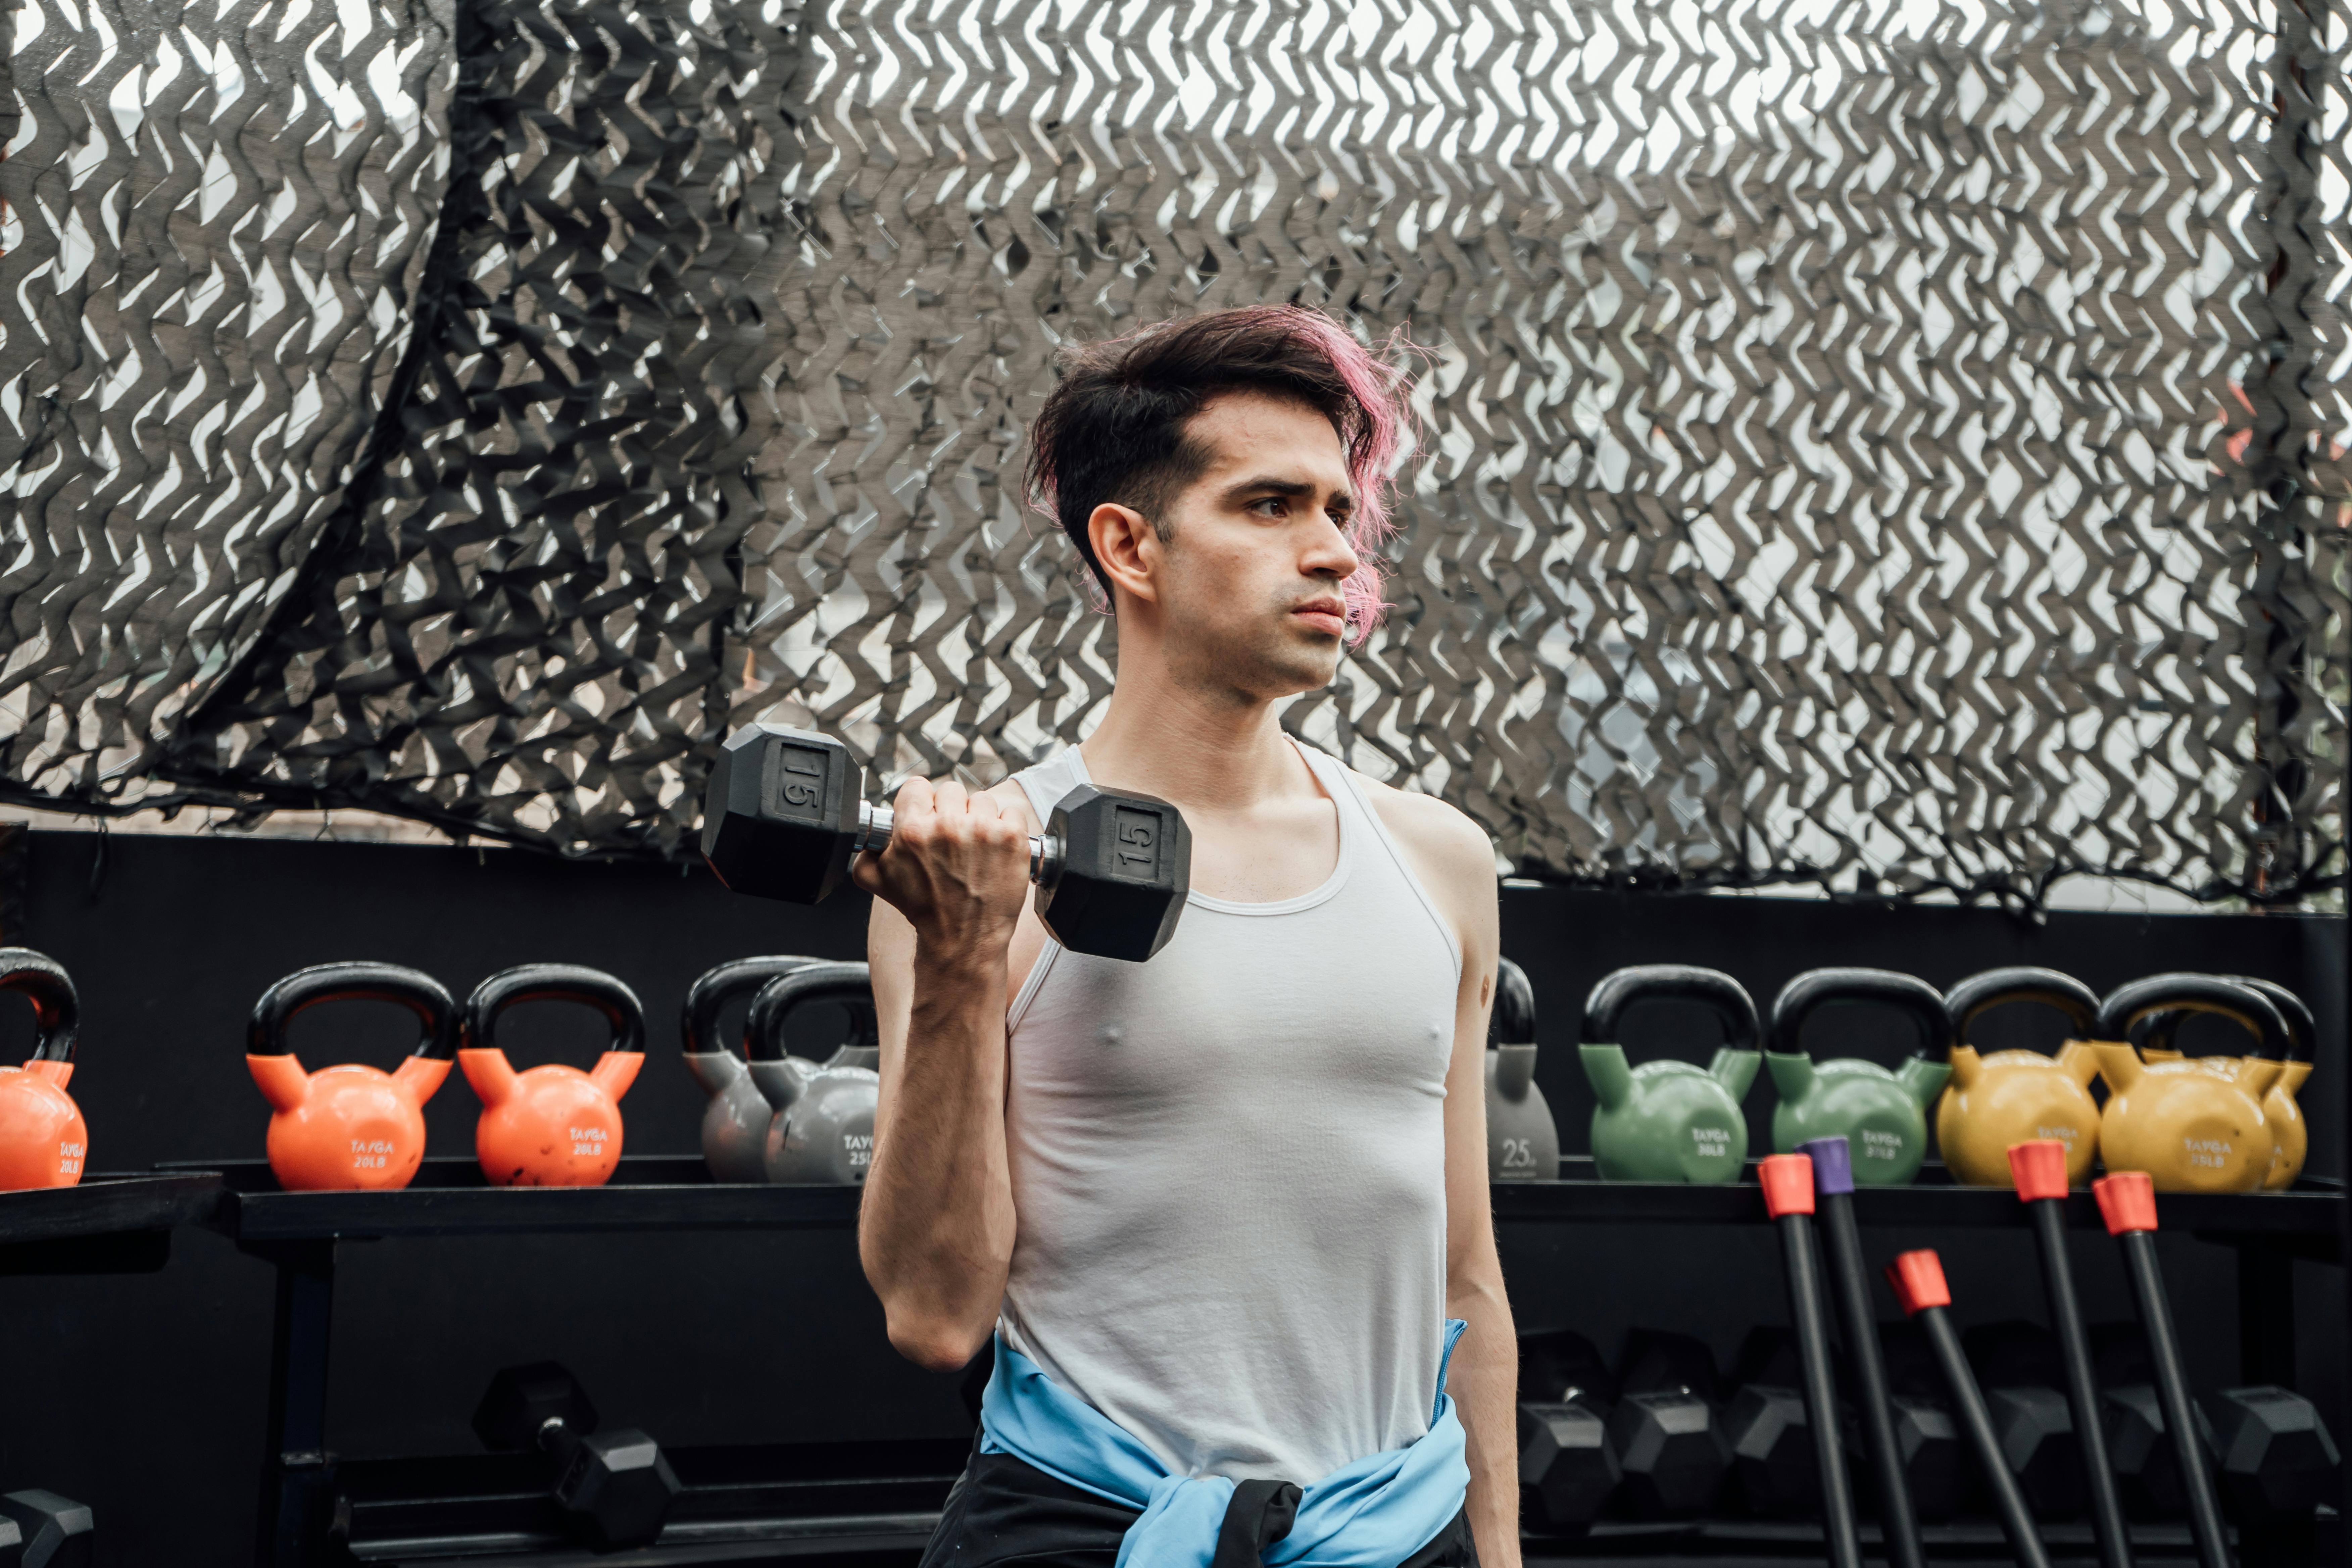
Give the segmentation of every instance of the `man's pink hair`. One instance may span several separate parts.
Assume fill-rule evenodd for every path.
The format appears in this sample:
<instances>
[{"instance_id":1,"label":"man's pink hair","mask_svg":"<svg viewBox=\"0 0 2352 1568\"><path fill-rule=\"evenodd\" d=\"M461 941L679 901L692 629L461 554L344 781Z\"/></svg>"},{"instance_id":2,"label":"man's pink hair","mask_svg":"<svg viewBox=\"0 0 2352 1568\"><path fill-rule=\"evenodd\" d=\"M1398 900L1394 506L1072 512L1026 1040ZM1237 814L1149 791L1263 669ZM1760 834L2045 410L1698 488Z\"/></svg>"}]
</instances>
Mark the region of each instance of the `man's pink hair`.
<instances>
[{"instance_id":1,"label":"man's pink hair","mask_svg":"<svg viewBox=\"0 0 2352 1568\"><path fill-rule=\"evenodd\" d=\"M1399 357L1407 347L1401 333L1391 333L1376 353L1331 316L1315 309L1287 304L1244 306L1215 313L1215 320L1244 331L1271 327L1308 346L1329 365L1346 390L1349 406L1335 421L1342 440L1354 509L1343 533L1360 564L1340 585L1349 617L1348 644L1361 644L1391 606L1382 595L1386 572L1383 551L1398 532L1391 515L1393 471L1412 426L1409 373L1386 359ZM1029 485L1034 505L1057 521L1055 458L1049 443L1041 443L1030 462ZM1145 327L1137 332L1087 345L1088 355L1114 353L1159 332L1202 324L1207 319L1194 316ZM1231 384L1214 391L1251 389L1264 385L1260 379L1239 370Z\"/></svg>"}]
</instances>

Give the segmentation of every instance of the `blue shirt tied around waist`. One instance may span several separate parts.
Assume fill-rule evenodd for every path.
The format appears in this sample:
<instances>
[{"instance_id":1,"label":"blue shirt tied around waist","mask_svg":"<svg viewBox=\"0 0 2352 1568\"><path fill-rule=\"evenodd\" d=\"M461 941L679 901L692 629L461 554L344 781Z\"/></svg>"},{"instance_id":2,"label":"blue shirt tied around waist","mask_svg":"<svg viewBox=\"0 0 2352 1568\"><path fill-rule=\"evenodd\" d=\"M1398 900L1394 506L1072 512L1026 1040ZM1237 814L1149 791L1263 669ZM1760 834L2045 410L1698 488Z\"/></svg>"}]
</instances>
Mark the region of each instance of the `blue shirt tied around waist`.
<instances>
[{"instance_id":1,"label":"blue shirt tied around waist","mask_svg":"<svg viewBox=\"0 0 2352 1568\"><path fill-rule=\"evenodd\" d=\"M1234 1555L1227 1516L1238 1500L1265 1509L1269 1492L1290 1489L1281 1484L1171 1475L1155 1454L1118 1425L1050 1380L1034 1363L1006 1344L1000 1331L996 1340L994 1369L982 1396L981 1451L1009 1454L1066 1484L1142 1513L1123 1537L1115 1568L1224 1568ZM1447 1319L1430 1431L1412 1445L1357 1459L1297 1491L1295 1521L1261 1554L1265 1568L1396 1568L1445 1528L1463 1509L1469 1479L1464 1430L1444 1386L1445 1367L1466 1322Z\"/></svg>"}]
</instances>

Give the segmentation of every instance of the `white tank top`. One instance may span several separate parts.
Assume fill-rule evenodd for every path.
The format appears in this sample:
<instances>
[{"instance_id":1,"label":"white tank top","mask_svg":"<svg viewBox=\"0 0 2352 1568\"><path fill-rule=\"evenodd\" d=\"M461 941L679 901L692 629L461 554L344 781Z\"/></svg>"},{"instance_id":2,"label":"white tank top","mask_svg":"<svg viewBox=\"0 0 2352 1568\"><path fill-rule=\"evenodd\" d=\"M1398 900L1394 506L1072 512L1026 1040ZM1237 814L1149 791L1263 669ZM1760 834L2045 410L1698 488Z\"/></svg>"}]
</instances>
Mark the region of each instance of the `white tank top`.
<instances>
[{"instance_id":1,"label":"white tank top","mask_svg":"<svg viewBox=\"0 0 2352 1568\"><path fill-rule=\"evenodd\" d=\"M1193 893L1169 945L1143 964L1070 952L1049 939L1008 1013L1007 1142L1018 1226L1001 1318L1007 1340L1051 1377L1151 1448L1174 1474L1314 1481L1355 1458L1407 1446L1427 1432L1440 1363L1446 1282L1444 1104L1462 957L1454 938L1345 767L1303 744L1299 749L1337 806L1340 850L1329 879L1314 891L1276 902L1236 903ZM1042 823L1066 792L1089 780L1075 747L1016 776Z\"/></svg>"}]
</instances>

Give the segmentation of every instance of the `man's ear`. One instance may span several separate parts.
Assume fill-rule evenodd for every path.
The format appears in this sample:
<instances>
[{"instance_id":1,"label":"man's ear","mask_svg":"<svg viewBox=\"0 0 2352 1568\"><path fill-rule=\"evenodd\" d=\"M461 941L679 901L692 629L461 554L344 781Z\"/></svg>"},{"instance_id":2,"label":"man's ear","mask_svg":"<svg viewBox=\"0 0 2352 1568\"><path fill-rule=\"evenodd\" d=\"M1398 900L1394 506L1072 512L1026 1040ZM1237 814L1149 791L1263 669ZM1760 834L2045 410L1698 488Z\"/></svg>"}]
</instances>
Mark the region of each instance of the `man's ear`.
<instances>
[{"instance_id":1,"label":"man's ear","mask_svg":"<svg viewBox=\"0 0 2352 1568\"><path fill-rule=\"evenodd\" d=\"M1097 561L1113 585L1143 602L1157 602L1155 574L1162 558L1162 546L1154 525L1139 512L1123 505L1107 502L1098 505L1088 517L1088 535Z\"/></svg>"}]
</instances>

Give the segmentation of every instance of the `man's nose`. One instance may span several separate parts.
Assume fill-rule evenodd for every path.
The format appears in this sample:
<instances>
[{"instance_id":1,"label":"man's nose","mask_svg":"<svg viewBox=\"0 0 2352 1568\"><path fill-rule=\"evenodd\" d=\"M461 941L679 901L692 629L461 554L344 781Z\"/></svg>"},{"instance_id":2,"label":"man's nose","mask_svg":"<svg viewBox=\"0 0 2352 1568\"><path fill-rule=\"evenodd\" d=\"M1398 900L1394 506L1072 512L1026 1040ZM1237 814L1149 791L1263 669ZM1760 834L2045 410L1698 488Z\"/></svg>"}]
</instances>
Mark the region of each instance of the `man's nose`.
<instances>
[{"instance_id":1,"label":"man's nose","mask_svg":"<svg viewBox=\"0 0 2352 1568\"><path fill-rule=\"evenodd\" d=\"M1306 574L1341 580L1352 575L1360 567L1360 561L1341 526L1325 515L1317 525L1302 570Z\"/></svg>"}]
</instances>

